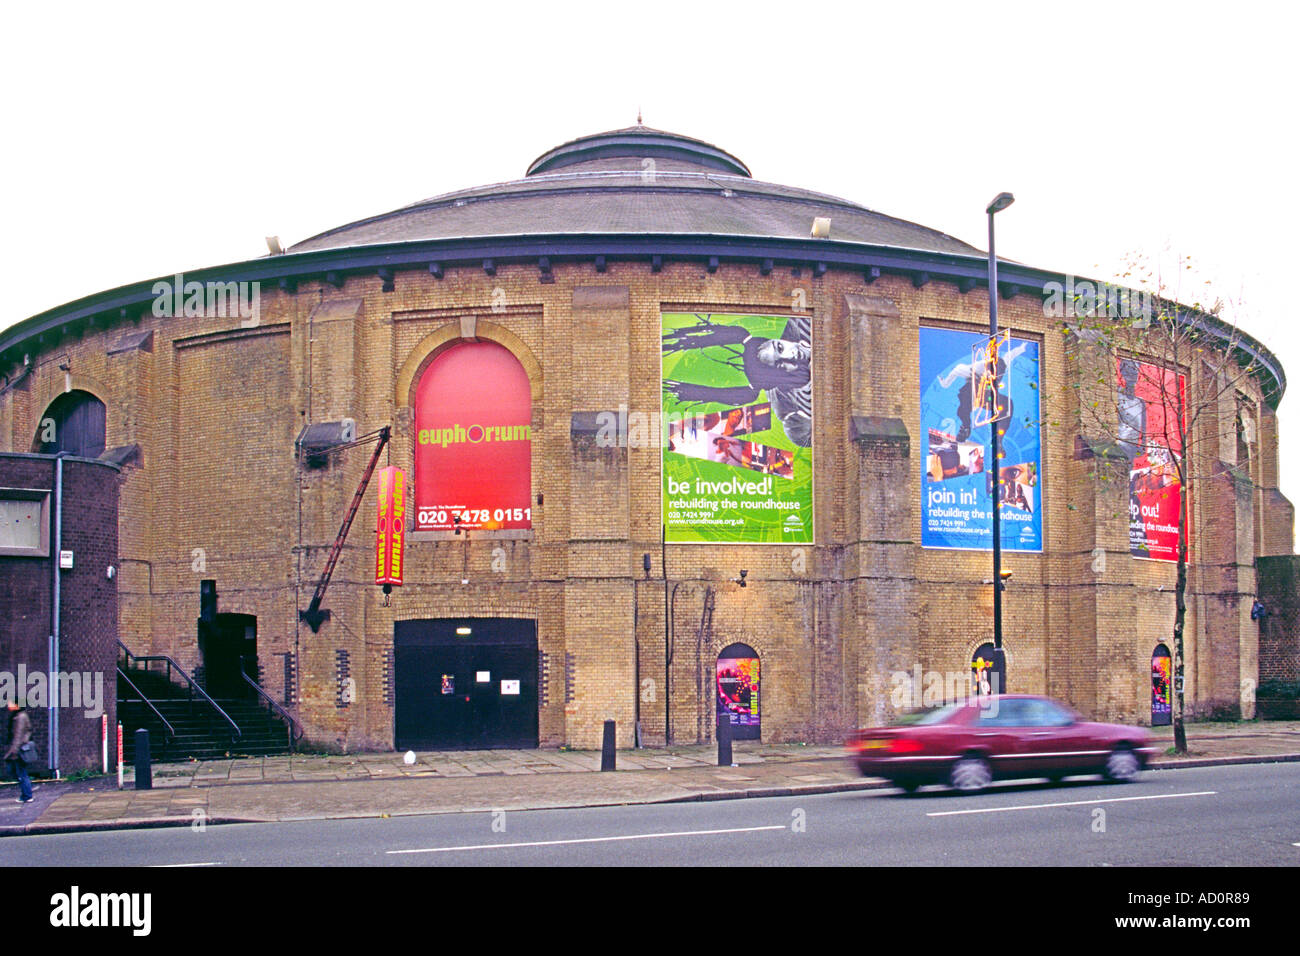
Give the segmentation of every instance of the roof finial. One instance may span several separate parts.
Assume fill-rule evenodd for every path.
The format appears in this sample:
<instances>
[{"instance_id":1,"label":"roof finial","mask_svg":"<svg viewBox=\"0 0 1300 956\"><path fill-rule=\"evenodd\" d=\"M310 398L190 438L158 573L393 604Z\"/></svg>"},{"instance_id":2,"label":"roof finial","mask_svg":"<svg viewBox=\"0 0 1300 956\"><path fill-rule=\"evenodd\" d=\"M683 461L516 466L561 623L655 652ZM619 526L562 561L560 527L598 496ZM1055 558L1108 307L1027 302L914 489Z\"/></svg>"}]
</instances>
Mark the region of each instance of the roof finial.
<instances>
[{"instance_id":1,"label":"roof finial","mask_svg":"<svg viewBox=\"0 0 1300 956\"><path fill-rule=\"evenodd\" d=\"M642 120L642 111L640 106L638 106L637 123L638 127L639 126L643 125Z\"/></svg>"}]
</instances>

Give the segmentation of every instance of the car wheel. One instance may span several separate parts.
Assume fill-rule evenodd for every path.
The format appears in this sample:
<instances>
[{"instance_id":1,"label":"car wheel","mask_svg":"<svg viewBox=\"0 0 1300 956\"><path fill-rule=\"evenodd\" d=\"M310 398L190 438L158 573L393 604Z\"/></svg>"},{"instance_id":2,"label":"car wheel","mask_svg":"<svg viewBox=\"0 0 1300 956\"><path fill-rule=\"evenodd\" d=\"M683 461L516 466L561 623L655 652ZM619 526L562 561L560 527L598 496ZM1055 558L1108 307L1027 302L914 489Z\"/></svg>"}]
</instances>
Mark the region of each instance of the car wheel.
<instances>
[{"instance_id":1,"label":"car wheel","mask_svg":"<svg viewBox=\"0 0 1300 956\"><path fill-rule=\"evenodd\" d=\"M979 756L966 756L959 759L952 767L949 780L951 786L958 791L969 793L977 792L987 787L992 782L992 774L988 762Z\"/></svg>"},{"instance_id":2,"label":"car wheel","mask_svg":"<svg viewBox=\"0 0 1300 956\"><path fill-rule=\"evenodd\" d=\"M1114 782L1129 782L1136 778L1141 768L1140 762L1136 754L1129 748L1124 745L1115 750L1108 756L1104 771L1104 778Z\"/></svg>"},{"instance_id":3,"label":"car wheel","mask_svg":"<svg viewBox=\"0 0 1300 956\"><path fill-rule=\"evenodd\" d=\"M904 778L894 781L895 785L907 793L913 793L917 791L920 786L920 781L908 778Z\"/></svg>"}]
</instances>

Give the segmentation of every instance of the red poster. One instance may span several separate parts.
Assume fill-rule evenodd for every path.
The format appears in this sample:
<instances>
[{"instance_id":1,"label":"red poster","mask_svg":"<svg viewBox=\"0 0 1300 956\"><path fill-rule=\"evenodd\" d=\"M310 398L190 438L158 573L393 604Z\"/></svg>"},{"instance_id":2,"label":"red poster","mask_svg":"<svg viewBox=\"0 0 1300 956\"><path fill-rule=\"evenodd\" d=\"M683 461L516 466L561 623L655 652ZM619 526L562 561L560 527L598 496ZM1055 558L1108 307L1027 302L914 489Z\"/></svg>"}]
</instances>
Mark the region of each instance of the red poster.
<instances>
[{"instance_id":1,"label":"red poster","mask_svg":"<svg viewBox=\"0 0 1300 956\"><path fill-rule=\"evenodd\" d=\"M405 525L405 476L400 469L390 466L379 470L376 554L376 584L402 585L403 568L402 563Z\"/></svg>"},{"instance_id":2,"label":"red poster","mask_svg":"<svg viewBox=\"0 0 1300 956\"><path fill-rule=\"evenodd\" d=\"M1119 446L1129 458L1130 488L1130 553L1134 556L1170 561L1177 560L1180 515L1183 491L1178 472L1183 453L1180 427L1184 414L1185 377L1171 370L1125 358L1118 361L1118 380L1121 392L1118 402L1118 428Z\"/></svg>"},{"instance_id":3,"label":"red poster","mask_svg":"<svg viewBox=\"0 0 1300 956\"><path fill-rule=\"evenodd\" d=\"M527 374L512 352L493 342L463 342L438 355L423 374L417 387L415 414L415 498L417 530L531 529L531 390Z\"/></svg>"}]
</instances>

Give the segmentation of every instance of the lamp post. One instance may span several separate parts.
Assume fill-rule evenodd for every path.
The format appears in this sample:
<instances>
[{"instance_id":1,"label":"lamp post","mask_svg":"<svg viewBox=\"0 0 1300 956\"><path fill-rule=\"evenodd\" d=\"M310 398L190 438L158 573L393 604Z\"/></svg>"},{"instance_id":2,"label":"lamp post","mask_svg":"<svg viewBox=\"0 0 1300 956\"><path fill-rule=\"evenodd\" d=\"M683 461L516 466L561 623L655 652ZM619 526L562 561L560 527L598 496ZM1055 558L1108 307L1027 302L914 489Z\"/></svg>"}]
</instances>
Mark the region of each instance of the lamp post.
<instances>
[{"instance_id":1,"label":"lamp post","mask_svg":"<svg viewBox=\"0 0 1300 956\"><path fill-rule=\"evenodd\" d=\"M1006 664L1002 641L1002 587L1000 517L1001 495L1000 454L1000 436L1002 421L997 403L1001 383L996 376L996 365L991 371L994 375L994 418L991 424L990 458L992 471L993 601L994 656L992 672L993 684L992 688L995 693L1007 693ZM986 208L988 219L988 277L989 299L989 332L991 339L998 335L998 295L994 216L1015 202L1012 193L1002 192L996 196ZM975 380L972 375L972 389Z\"/></svg>"}]
</instances>

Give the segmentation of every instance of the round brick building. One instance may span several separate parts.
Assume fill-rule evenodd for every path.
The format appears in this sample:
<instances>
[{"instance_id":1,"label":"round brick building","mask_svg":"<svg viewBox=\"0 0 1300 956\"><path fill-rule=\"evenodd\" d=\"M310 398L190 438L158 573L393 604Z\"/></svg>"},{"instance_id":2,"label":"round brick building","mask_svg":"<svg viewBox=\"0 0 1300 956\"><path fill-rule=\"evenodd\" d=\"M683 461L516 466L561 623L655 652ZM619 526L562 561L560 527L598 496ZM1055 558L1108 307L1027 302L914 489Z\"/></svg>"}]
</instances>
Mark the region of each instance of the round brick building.
<instances>
[{"instance_id":1,"label":"round brick building","mask_svg":"<svg viewBox=\"0 0 1300 956\"><path fill-rule=\"evenodd\" d=\"M201 674L214 695L239 692L241 670L294 712L314 743L351 749L599 745L603 721L617 720L619 743L708 740L721 707L741 738L826 742L905 707L968 692L992 635L990 488L972 349L988 337L986 254L952 237L818 192L758 182L738 158L698 140L639 126L575 140L542 154L521 179L444 195L338 228L261 259L111 289L36 316L0 333L0 451L86 454L91 445L122 469L117 594L120 639L135 654L166 654ZM1166 505L1141 489L1159 483L1170 452L1136 440L1158 411L1135 383L1160 368L1156 356L1135 355L1117 373L1133 409L1118 418L1119 454L1080 416L1080 366L1049 300L1071 278L1005 261L998 272L1007 364L1002 565L1013 573L1002 596L1010 690L1051 694L1094 717L1148 723L1175 612ZM1205 318L1221 346L1255 367L1198 435L1205 477L1192 488L1185 689L1190 712L1251 712L1260 630L1251 617L1257 558L1291 553L1293 509L1277 490L1277 408L1286 380L1266 347ZM402 473L401 584L386 594L376 583L377 495ZM376 465L322 598L312 601L358 487ZM1200 368L1177 369L1194 389ZM1106 480L1105 462L1132 480ZM373 463L379 430L391 438Z\"/></svg>"}]
</instances>

